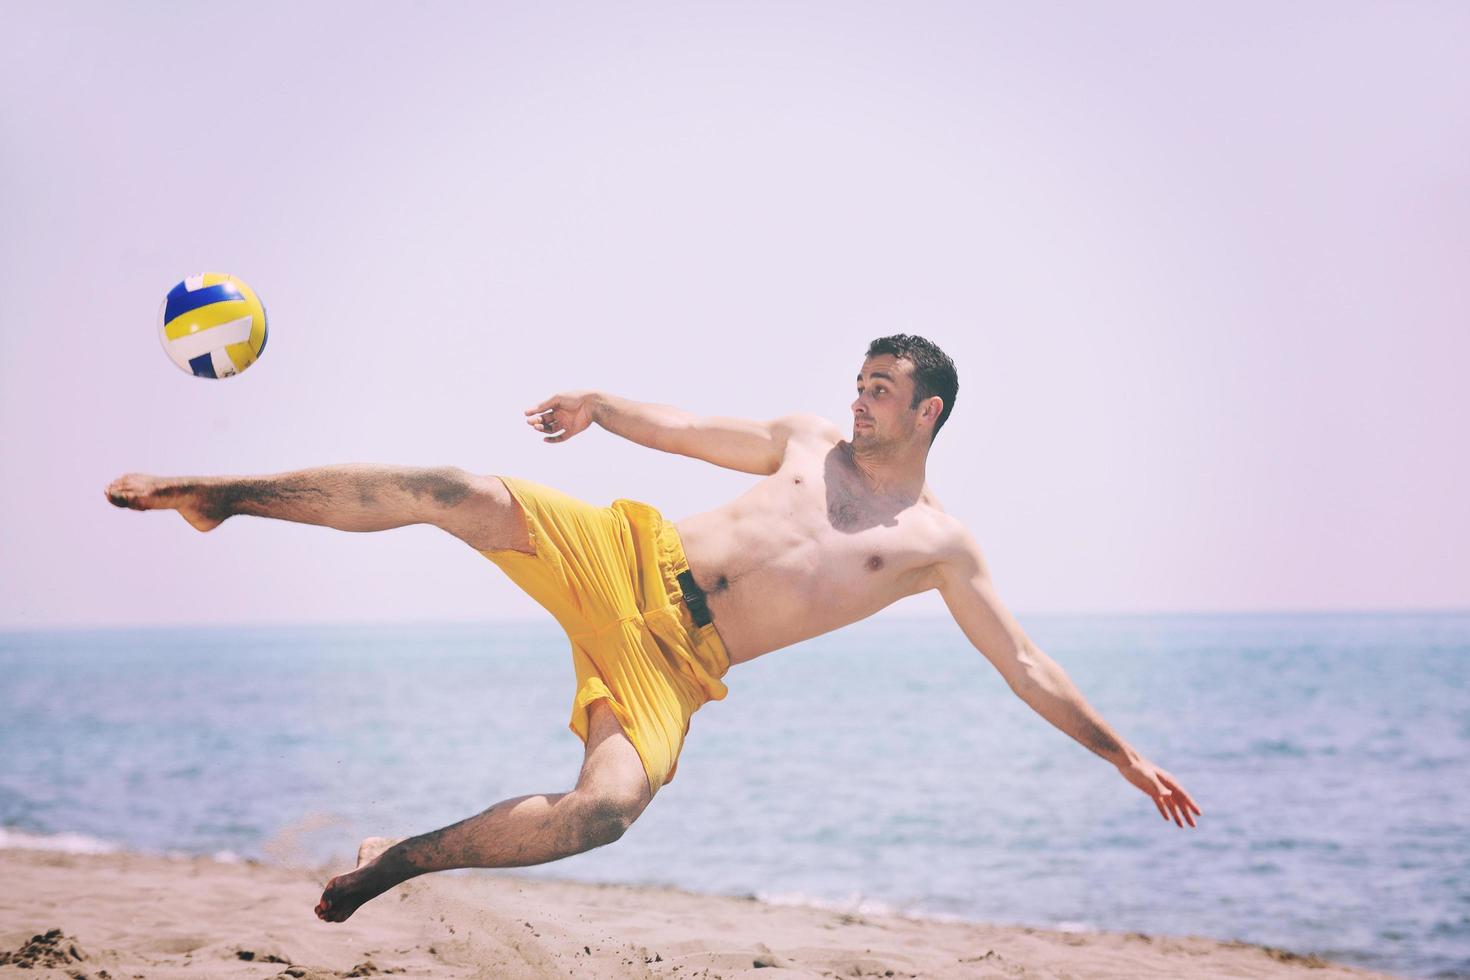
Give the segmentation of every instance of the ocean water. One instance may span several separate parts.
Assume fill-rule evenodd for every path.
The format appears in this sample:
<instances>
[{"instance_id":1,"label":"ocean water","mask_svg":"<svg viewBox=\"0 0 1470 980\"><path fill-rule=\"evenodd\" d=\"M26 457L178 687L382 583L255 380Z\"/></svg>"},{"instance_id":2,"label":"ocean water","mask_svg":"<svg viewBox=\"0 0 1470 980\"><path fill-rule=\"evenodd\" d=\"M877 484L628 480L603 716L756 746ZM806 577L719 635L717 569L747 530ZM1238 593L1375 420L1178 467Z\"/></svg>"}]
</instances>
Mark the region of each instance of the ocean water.
<instances>
[{"instance_id":1,"label":"ocean water","mask_svg":"<svg viewBox=\"0 0 1470 980\"><path fill-rule=\"evenodd\" d=\"M665 884L765 899L1039 926L1200 935L1258 942L1415 977L1470 976L1470 613L1027 617L1024 625L1123 736L1185 783L1206 811L1196 831L1176 829L1112 769L1032 713L947 620L882 618L733 669L728 699L696 714L677 777L617 845L525 873L576 879ZM564 638L550 624L0 633L0 844L132 849L314 862L349 858L362 835L403 836L446 825L508 796L569 788L580 763L580 743L565 728L573 678Z\"/></svg>"}]
</instances>

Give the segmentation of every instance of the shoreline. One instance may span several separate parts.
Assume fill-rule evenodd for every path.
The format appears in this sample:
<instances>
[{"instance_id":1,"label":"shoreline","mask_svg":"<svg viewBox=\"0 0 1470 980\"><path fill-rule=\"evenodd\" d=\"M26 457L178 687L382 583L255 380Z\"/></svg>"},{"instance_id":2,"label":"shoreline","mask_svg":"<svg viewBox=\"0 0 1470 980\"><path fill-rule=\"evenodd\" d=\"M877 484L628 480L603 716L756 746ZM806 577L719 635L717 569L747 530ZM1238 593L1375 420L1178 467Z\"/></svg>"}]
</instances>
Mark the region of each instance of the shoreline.
<instances>
[{"instance_id":1,"label":"shoreline","mask_svg":"<svg viewBox=\"0 0 1470 980\"><path fill-rule=\"evenodd\" d=\"M417 878L363 907L346 924L323 924L310 912L328 875L341 870L195 857L165 857L127 852L83 853L35 849L0 849L0 975L101 980L214 977L325 980L356 976L487 978L513 980L558 977L658 978L933 977L1255 977L1370 978L1391 976L1268 947L1204 938L999 926L897 914L873 914L689 892L669 887L578 883L477 871Z\"/></svg>"}]
</instances>

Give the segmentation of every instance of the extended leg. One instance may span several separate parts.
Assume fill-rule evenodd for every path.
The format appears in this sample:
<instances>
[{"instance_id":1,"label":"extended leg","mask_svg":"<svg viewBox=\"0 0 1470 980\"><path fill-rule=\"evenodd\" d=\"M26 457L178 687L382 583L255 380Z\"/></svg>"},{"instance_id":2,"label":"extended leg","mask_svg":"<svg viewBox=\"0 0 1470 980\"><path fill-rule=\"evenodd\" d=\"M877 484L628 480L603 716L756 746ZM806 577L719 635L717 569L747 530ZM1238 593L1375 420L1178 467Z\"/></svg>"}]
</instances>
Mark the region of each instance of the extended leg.
<instances>
[{"instance_id":1,"label":"extended leg","mask_svg":"<svg viewBox=\"0 0 1470 980\"><path fill-rule=\"evenodd\" d=\"M482 551L503 548L531 550L524 519L502 481L493 477L476 476L454 467L420 468L347 463L266 476L169 478L130 473L107 487L106 496L116 506L134 509L177 509L193 527L206 532L230 517L243 514L320 525L348 531L376 531L427 522L444 528Z\"/></svg>"},{"instance_id":2,"label":"extended leg","mask_svg":"<svg viewBox=\"0 0 1470 980\"><path fill-rule=\"evenodd\" d=\"M344 921L361 905L398 884L424 873L464 867L518 867L556 860L618 840L653 798L641 760L605 702L594 703L589 714L589 736L582 770L575 789L567 793L527 796L506 800L477 815L448 827L396 843L347 874L334 877L327 885L315 913L326 921ZM359 859L371 853L366 846Z\"/></svg>"}]
</instances>

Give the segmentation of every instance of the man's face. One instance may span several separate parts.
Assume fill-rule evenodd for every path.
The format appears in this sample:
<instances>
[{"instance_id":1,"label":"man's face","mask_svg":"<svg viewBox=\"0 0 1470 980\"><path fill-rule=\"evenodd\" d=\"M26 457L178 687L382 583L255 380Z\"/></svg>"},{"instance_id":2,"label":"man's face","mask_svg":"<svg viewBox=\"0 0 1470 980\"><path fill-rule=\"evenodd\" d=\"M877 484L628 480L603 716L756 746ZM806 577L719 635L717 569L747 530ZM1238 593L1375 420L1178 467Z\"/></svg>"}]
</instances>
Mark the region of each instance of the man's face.
<instances>
[{"instance_id":1,"label":"man's face","mask_svg":"<svg viewBox=\"0 0 1470 980\"><path fill-rule=\"evenodd\" d=\"M911 363L885 354L866 359L856 380L857 396L851 407L854 418L852 441L853 447L864 448L904 440L912 436L917 409L911 408L914 391Z\"/></svg>"}]
</instances>

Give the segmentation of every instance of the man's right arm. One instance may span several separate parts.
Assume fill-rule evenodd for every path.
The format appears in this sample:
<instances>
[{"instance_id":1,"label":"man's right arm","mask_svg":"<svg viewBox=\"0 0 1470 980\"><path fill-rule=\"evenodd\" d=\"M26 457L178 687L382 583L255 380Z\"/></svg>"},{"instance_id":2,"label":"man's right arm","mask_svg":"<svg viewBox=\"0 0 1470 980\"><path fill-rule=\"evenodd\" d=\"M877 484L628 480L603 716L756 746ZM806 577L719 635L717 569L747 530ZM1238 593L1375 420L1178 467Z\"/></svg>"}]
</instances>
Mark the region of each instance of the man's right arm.
<instances>
[{"instance_id":1,"label":"man's right arm","mask_svg":"<svg viewBox=\"0 0 1470 980\"><path fill-rule=\"evenodd\" d=\"M1017 695L1046 720L1096 754L1115 765L1122 775L1153 800L1160 813L1180 826L1195 826L1194 816L1202 812L1174 777L1142 756L1117 734L1079 692L1062 667L1033 643L998 596L981 551L967 531L957 535L949 555L937 565L939 591L959 626L977 649L991 661Z\"/></svg>"},{"instance_id":2,"label":"man's right arm","mask_svg":"<svg viewBox=\"0 0 1470 980\"><path fill-rule=\"evenodd\" d=\"M600 392L586 391L558 394L526 412L528 424L544 433L544 442L563 442L595 422L609 431L646 447L699 459L733 470L767 476L780 468L790 437L800 429L832 424L809 416L790 416L768 421L699 416L671 406L638 402Z\"/></svg>"}]
</instances>

